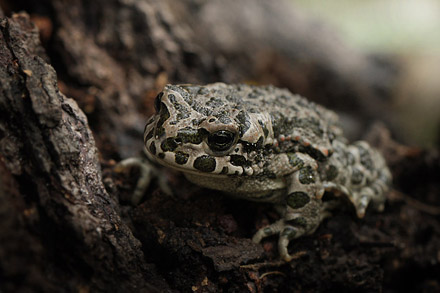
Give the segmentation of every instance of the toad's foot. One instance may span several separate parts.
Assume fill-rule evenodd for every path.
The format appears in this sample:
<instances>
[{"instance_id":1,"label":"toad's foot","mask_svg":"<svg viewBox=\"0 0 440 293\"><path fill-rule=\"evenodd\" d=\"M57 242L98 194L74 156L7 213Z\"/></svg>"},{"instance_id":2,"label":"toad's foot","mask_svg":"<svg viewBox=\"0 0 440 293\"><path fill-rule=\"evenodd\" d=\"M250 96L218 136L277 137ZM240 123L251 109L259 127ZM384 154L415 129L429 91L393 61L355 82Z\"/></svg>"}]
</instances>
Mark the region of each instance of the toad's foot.
<instances>
[{"instance_id":1,"label":"toad's foot","mask_svg":"<svg viewBox=\"0 0 440 293\"><path fill-rule=\"evenodd\" d=\"M256 232L252 239L253 242L258 243L264 238L275 234L279 234L278 247L279 253L281 258L288 262L296 258L288 253L288 246L290 241L296 238L298 238L306 234L309 234L314 232L318 226L317 225L311 229L307 229L301 221L297 221L298 226L294 226L287 221L282 219L274 223L269 226L262 228Z\"/></svg>"},{"instance_id":2,"label":"toad's foot","mask_svg":"<svg viewBox=\"0 0 440 293\"><path fill-rule=\"evenodd\" d=\"M135 189L131 198L131 203L134 205L138 205L142 199L145 193L151 182L151 180L157 178L159 186L164 193L168 195L172 195L172 191L168 184L166 180L160 173L157 168L153 165L147 160L142 158L137 157L133 157L124 160L118 163L115 167L115 172L121 172L126 169L131 167L135 167L139 168L140 172L140 176L137 182Z\"/></svg>"},{"instance_id":3,"label":"toad's foot","mask_svg":"<svg viewBox=\"0 0 440 293\"><path fill-rule=\"evenodd\" d=\"M292 260L293 258L288 252L287 248L290 240L289 237L290 236L299 234L297 230L293 227L285 223L284 218L274 223L269 226L259 229L254 235L252 239L253 243L259 243L264 238L272 235L279 234L278 248L279 252L281 258L288 262Z\"/></svg>"},{"instance_id":4,"label":"toad's foot","mask_svg":"<svg viewBox=\"0 0 440 293\"><path fill-rule=\"evenodd\" d=\"M285 218L281 219L274 223L266 227L259 229L254 235L252 239L253 242L258 243L264 238L274 235L279 234L278 247L279 253L281 258L288 262L299 257L296 255L290 255L288 252L288 246L291 240L298 238L304 235L312 234L318 227L322 220L332 215L329 211L330 210L336 207L339 203L338 201L332 201L323 203L317 200L316 204L311 204L321 211L316 215L320 215L316 218L312 217L307 218L301 217L297 214L287 214Z\"/></svg>"}]
</instances>

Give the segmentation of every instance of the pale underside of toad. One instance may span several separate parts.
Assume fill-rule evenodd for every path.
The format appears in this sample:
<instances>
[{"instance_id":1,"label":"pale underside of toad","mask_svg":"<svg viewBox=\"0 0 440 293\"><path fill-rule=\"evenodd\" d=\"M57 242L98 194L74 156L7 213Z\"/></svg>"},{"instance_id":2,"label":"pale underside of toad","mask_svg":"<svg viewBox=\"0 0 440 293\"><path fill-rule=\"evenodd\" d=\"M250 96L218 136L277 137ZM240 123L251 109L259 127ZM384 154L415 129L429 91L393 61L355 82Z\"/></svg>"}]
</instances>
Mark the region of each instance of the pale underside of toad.
<instances>
[{"instance_id":1,"label":"pale underside of toad","mask_svg":"<svg viewBox=\"0 0 440 293\"><path fill-rule=\"evenodd\" d=\"M387 190L391 180L391 175L382 156L362 140L349 145L343 137L336 114L289 91L268 86L230 85L216 83L203 86L191 85L167 85L155 100L156 114L148 120L144 135L144 142L148 154L164 165L182 171L190 181L201 186L222 191L249 200L273 203L281 216L280 220L257 231L252 240L259 242L265 237L275 234L279 235L278 249L281 257L287 261L292 260L287 248L290 240L315 232L322 220L329 215L330 202L321 200L326 190L337 196L343 195L354 205L358 217L363 217L369 204L378 210L383 209Z\"/></svg>"}]
</instances>

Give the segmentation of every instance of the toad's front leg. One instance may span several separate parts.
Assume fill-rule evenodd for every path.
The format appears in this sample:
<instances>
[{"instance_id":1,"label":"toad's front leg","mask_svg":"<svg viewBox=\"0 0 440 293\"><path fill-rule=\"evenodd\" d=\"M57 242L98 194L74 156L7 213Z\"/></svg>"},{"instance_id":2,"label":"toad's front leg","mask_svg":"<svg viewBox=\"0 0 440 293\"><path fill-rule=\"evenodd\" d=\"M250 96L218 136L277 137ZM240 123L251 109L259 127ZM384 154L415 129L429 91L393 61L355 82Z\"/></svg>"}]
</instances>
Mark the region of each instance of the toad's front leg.
<instances>
[{"instance_id":1,"label":"toad's front leg","mask_svg":"<svg viewBox=\"0 0 440 293\"><path fill-rule=\"evenodd\" d=\"M282 219L267 227L262 228L253 236L253 241L258 243L265 237L275 234L279 234L278 248L281 258L289 262L293 257L288 253L288 245L291 240L312 233L316 230L323 218L327 217L327 213L323 208L321 199L324 191L317 172L317 164L315 160L306 154L299 153L295 153L288 156L295 161L297 165L297 171L287 176L287 194L281 204L280 211Z\"/></svg>"}]
</instances>

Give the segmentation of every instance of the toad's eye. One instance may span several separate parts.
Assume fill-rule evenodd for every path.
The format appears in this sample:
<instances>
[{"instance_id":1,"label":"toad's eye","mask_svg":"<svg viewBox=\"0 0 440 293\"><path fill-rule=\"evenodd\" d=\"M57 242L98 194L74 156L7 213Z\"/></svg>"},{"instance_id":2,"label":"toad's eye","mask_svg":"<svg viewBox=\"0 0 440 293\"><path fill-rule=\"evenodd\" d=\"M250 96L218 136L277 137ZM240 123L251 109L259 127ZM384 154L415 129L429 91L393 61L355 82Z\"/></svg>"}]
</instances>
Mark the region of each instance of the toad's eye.
<instances>
[{"instance_id":1,"label":"toad's eye","mask_svg":"<svg viewBox=\"0 0 440 293\"><path fill-rule=\"evenodd\" d=\"M235 134L229 131L224 130L220 130L213 133L212 133L208 136L207 143L209 147L212 151L223 151L227 150L232 146L235 141Z\"/></svg>"},{"instance_id":2,"label":"toad's eye","mask_svg":"<svg viewBox=\"0 0 440 293\"><path fill-rule=\"evenodd\" d=\"M160 111L161 105L161 100L164 94L165 93L161 92L156 96L154 103L154 107L157 113L161 112Z\"/></svg>"}]
</instances>

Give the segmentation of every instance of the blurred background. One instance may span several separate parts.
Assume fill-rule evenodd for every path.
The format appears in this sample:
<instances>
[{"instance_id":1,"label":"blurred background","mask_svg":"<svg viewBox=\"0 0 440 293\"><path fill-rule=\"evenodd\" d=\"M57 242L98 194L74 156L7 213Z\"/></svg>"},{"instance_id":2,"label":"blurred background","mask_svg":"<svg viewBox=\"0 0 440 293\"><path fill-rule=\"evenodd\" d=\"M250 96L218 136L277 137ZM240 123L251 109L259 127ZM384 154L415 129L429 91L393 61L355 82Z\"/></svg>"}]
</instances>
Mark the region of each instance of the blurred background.
<instances>
[{"instance_id":1,"label":"blurred background","mask_svg":"<svg viewBox=\"0 0 440 293\"><path fill-rule=\"evenodd\" d=\"M373 54L386 55L394 59L399 64L400 72L400 80L396 85L392 106L396 114L395 118L398 125L402 127L400 133L409 144L430 147L439 146L440 127L440 1L434 0L378 0L356 1L343 0L333 1L295 0L294 2L312 16L322 20L336 29L342 34L342 38L352 46L367 53Z\"/></svg>"},{"instance_id":2,"label":"blurred background","mask_svg":"<svg viewBox=\"0 0 440 293\"><path fill-rule=\"evenodd\" d=\"M230 1L176 0L152 1L93 1L89 2L52 0L33 1L27 0L0 0L0 5L7 16L16 11L26 11L38 27L50 61L58 73L62 90L77 101L90 119L92 129L103 127L99 115L120 109L108 129L120 128L123 138L109 138L120 150L115 150L124 157L132 155L140 148L130 149L142 131L145 115L151 114L151 100L165 83L205 83L219 81L232 83L243 82L274 85L287 88L339 112L345 125L347 136L351 139L363 138L364 130L377 121L384 121L398 140L412 146L435 147L440 145L440 0L380 0L350 1L284 0L274 1L254 0ZM94 64L87 68L80 64Z\"/></svg>"}]
</instances>

